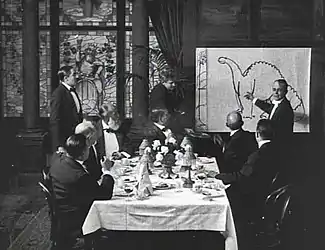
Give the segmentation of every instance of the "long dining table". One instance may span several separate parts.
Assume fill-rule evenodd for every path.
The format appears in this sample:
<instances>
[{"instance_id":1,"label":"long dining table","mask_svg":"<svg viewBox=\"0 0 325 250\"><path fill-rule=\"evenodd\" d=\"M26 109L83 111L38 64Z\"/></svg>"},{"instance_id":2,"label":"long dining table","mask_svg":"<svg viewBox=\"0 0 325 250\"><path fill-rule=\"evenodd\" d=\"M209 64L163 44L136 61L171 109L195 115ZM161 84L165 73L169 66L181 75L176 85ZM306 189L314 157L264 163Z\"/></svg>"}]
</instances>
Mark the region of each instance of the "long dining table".
<instances>
[{"instance_id":1,"label":"long dining table","mask_svg":"<svg viewBox=\"0 0 325 250\"><path fill-rule=\"evenodd\" d=\"M206 232L202 234L209 234L213 233L213 237L221 235L224 240L224 248L228 250L238 250L237 242L236 231L230 205L223 184L214 178L206 178L204 181L195 179L195 171L191 171L192 178L195 182L199 182L203 185L205 192L196 192L189 188L184 188L180 185L181 177L187 177L189 173L180 171L181 166L174 166L173 171L178 174L179 178L169 179L163 179L158 176L164 170L160 167L153 168L150 177L154 190L153 194L145 199L139 200L134 197L130 198L123 194L123 189L119 187L120 183L117 179L120 178L134 184L136 183L137 167L121 166L120 164L119 169L121 173L121 169L128 170L123 174L120 173L116 180L112 200L94 201L84 222L82 229L84 235L89 235L100 229L103 229L115 232L146 232L155 233L166 234L160 242L165 242L174 238L169 237L166 233L176 233L178 236L180 232L192 232L193 236L197 232ZM215 158L198 157L198 164L201 163L205 172L213 171L218 172L218 167ZM160 189L161 183L167 184L168 188L164 189ZM220 249L216 247L211 249ZM145 236L147 240L149 236Z\"/></svg>"}]
</instances>

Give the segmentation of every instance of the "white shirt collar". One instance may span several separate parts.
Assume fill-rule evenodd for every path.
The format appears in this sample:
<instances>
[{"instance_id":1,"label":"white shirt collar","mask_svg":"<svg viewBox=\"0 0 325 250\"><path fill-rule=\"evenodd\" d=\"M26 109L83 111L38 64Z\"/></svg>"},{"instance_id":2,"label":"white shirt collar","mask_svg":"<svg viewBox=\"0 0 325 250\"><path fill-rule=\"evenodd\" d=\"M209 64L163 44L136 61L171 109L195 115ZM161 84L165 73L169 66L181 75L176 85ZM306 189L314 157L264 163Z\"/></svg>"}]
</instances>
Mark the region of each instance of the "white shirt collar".
<instances>
[{"instance_id":1,"label":"white shirt collar","mask_svg":"<svg viewBox=\"0 0 325 250\"><path fill-rule=\"evenodd\" d=\"M84 169L87 173L89 173L84 164L84 161L76 160L76 162L78 162Z\"/></svg>"},{"instance_id":2,"label":"white shirt collar","mask_svg":"<svg viewBox=\"0 0 325 250\"><path fill-rule=\"evenodd\" d=\"M258 147L261 148L263 144L264 145L266 143L268 143L272 141L270 140L262 140L258 142Z\"/></svg>"},{"instance_id":3,"label":"white shirt collar","mask_svg":"<svg viewBox=\"0 0 325 250\"><path fill-rule=\"evenodd\" d=\"M284 98L280 99L282 100L272 100L272 104L277 105L278 105L282 102Z\"/></svg>"},{"instance_id":4,"label":"white shirt collar","mask_svg":"<svg viewBox=\"0 0 325 250\"><path fill-rule=\"evenodd\" d=\"M155 122L153 123L161 130L162 130L166 127L163 125L159 124Z\"/></svg>"},{"instance_id":5,"label":"white shirt collar","mask_svg":"<svg viewBox=\"0 0 325 250\"><path fill-rule=\"evenodd\" d=\"M103 129L109 129L110 128L107 123L103 120L102 121L101 120Z\"/></svg>"},{"instance_id":6,"label":"white shirt collar","mask_svg":"<svg viewBox=\"0 0 325 250\"><path fill-rule=\"evenodd\" d=\"M67 84L62 81L61 80L61 84L64 86L70 91L71 87L71 86Z\"/></svg>"},{"instance_id":7,"label":"white shirt collar","mask_svg":"<svg viewBox=\"0 0 325 250\"><path fill-rule=\"evenodd\" d=\"M237 129L235 130L231 130L230 133L230 137L234 135L236 132L240 130L241 129Z\"/></svg>"}]
</instances>

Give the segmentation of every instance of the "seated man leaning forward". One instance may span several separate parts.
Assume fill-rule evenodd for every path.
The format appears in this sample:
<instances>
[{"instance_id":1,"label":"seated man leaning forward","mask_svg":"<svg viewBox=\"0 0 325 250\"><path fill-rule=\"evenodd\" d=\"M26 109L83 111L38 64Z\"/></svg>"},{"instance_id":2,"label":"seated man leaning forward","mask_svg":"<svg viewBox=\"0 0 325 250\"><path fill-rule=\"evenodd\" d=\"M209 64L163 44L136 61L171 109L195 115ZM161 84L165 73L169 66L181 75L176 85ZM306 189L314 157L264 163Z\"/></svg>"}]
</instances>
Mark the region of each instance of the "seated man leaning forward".
<instances>
[{"instance_id":1,"label":"seated man leaning forward","mask_svg":"<svg viewBox=\"0 0 325 250\"><path fill-rule=\"evenodd\" d=\"M130 151L127 146L129 141L128 137L126 136L126 132L121 125L122 123L119 117L118 113L113 105L111 103L102 105L99 109L99 115L101 119L98 121L96 126L98 131L99 136L97 142L96 146L100 159L104 156L107 158L119 159L125 157L130 157Z\"/></svg>"},{"instance_id":2,"label":"seated man leaning forward","mask_svg":"<svg viewBox=\"0 0 325 250\"><path fill-rule=\"evenodd\" d=\"M247 160L248 156L252 153L257 149L257 143L255 139L253 134L243 129L244 122L240 113L235 111L228 113L226 120L226 125L230 130L230 138L227 140L223 140L218 134L215 138L218 142L222 149L223 154L219 157L218 162L220 166L220 172L232 172L239 171Z\"/></svg>"},{"instance_id":3,"label":"seated man leaning forward","mask_svg":"<svg viewBox=\"0 0 325 250\"><path fill-rule=\"evenodd\" d=\"M100 158L98 151L96 147L97 143L98 133L95 127L92 122L88 121L83 121L82 123L78 124L75 130L75 134L82 134L86 137L88 146L89 146L89 155L88 159L85 160L84 163L89 174L97 180L99 180L103 174L102 169L110 169L113 165L114 163L107 158L106 157Z\"/></svg>"},{"instance_id":4,"label":"seated man leaning forward","mask_svg":"<svg viewBox=\"0 0 325 250\"><path fill-rule=\"evenodd\" d=\"M64 239L66 237L66 242L70 240L72 235L76 236L81 232L82 225L94 200L108 200L112 197L114 182L113 177L105 173L100 186L95 179L91 177L87 169L83 162L89 157L89 148L86 137L81 134L73 135L68 138L65 145L66 154L58 154L52 159L50 171L50 175L52 179L53 190L56 200L59 213L60 233Z\"/></svg>"},{"instance_id":5,"label":"seated man leaning forward","mask_svg":"<svg viewBox=\"0 0 325 250\"><path fill-rule=\"evenodd\" d=\"M166 139L173 138L174 138L176 143L176 139L172 132L168 127L170 121L170 117L171 117L167 109L154 109L153 111L152 109L150 116L151 120L149 121L145 124L143 132L144 132L144 137L148 139L151 144L154 140L159 140L162 146L166 144Z\"/></svg>"},{"instance_id":6,"label":"seated man leaning forward","mask_svg":"<svg viewBox=\"0 0 325 250\"><path fill-rule=\"evenodd\" d=\"M230 173L222 173L216 176L216 178L221 180L225 183L232 183L236 182L239 186L238 190L245 201L245 207L239 209L247 208L247 212L253 212L253 207L257 208L256 212L260 211L259 209L270 190L271 183L279 168L281 168L281 162L277 157L279 154L279 149L272 141L274 134L273 124L271 120L261 119L257 125L255 137L258 143L258 149L250 155L240 170Z\"/></svg>"}]
</instances>

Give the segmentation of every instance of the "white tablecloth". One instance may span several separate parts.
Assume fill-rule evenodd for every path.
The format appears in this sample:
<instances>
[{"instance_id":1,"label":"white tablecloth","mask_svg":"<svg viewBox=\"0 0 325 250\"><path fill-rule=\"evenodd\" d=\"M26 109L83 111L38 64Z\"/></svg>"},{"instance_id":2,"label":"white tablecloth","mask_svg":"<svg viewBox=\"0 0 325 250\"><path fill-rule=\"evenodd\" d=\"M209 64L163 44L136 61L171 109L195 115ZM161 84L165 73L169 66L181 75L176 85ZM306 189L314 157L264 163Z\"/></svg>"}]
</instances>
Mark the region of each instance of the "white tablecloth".
<instances>
[{"instance_id":1,"label":"white tablecloth","mask_svg":"<svg viewBox=\"0 0 325 250\"><path fill-rule=\"evenodd\" d=\"M166 190L155 190L153 196L146 200L131 200L127 201L125 198L113 196L112 200L102 201L95 201L91 207L83 225L83 235L89 234L101 228L110 230L149 231L170 231L193 230L204 230L219 231L226 237L226 249L237 250L237 241L234 223L228 199L224 190L215 193L220 196L211 201L203 199L204 195L193 192L192 190L183 188L182 192L178 192L174 189ZM150 176L153 183L160 181L157 175ZM214 168L217 168L215 161ZM170 183L175 180L169 180Z\"/></svg>"}]
</instances>

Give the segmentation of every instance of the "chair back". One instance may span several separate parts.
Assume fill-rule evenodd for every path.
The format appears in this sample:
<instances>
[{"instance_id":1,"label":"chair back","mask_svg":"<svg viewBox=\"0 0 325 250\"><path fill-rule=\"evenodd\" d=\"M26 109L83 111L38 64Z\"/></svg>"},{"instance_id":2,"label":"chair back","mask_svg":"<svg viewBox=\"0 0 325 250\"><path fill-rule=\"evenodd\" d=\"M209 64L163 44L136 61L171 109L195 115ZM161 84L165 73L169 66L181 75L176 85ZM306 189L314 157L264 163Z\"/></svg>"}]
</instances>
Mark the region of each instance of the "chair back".
<instances>
[{"instance_id":1,"label":"chair back","mask_svg":"<svg viewBox=\"0 0 325 250\"><path fill-rule=\"evenodd\" d=\"M52 189L44 183L40 182L38 182L38 183L41 188L43 193L44 193L46 201L47 201L49 209L49 213L51 221L51 234L50 238L52 242L52 245L56 245L58 239L59 227L58 212L53 192L49 191Z\"/></svg>"},{"instance_id":2,"label":"chair back","mask_svg":"<svg viewBox=\"0 0 325 250\"><path fill-rule=\"evenodd\" d=\"M254 242L256 242L256 247L260 247L262 249L272 249L277 247L281 244L282 238L282 231L283 224L287 216L291 214L290 208L289 207L291 199L291 185L287 185L279 188L273 191L269 194L265 200L263 215L256 221L252 223L254 235Z\"/></svg>"}]
</instances>

